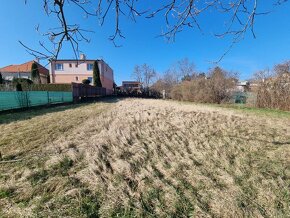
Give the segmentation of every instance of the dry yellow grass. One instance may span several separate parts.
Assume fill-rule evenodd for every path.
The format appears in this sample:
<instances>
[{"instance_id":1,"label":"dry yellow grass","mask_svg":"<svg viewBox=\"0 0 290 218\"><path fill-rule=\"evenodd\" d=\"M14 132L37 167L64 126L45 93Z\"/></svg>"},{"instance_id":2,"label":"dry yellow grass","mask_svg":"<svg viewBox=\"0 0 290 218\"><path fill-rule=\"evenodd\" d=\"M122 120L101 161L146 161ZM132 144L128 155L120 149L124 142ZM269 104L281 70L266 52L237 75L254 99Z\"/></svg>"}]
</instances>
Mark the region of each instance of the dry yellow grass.
<instances>
[{"instance_id":1,"label":"dry yellow grass","mask_svg":"<svg viewBox=\"0 0 290 218\"><path fill-rule=\"evenodd\" d=\"M275 118L251 115L234 110L158 100L127 99L114 103L97 103L41 115L0 125L0 150L3 155L3 160L0 164L0 217L39 217L43 216L90 217L228 217L287 217L290 213L290 118Z\"/></svg>"}]
</instances>

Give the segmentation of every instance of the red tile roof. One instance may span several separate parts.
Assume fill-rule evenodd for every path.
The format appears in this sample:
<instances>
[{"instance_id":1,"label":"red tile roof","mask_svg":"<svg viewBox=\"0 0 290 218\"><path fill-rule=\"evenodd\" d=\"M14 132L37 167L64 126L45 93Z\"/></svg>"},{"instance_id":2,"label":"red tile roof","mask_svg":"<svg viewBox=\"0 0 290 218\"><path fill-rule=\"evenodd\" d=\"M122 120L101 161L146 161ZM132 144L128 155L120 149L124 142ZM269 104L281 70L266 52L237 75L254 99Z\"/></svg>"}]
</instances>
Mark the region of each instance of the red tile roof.
<instances>
[{"instance_id":1,"label":"red tile roof","mask_svg":"<svg viewBox=\"0 0 290 218\"><path fill-rule=\"evenodd\" d=\"M36 63L38 65L39 73L44 75L48 75L49 74L49 70L44 67L35 61L30 61L25 63L17 65L9 65L5 67L1 68L0 67L0 72L6 73L4 72L11 73L22 73L20 72L25 73L30 73L31 71L31 67L33 63Z\"/></svg>"}]
</instances>

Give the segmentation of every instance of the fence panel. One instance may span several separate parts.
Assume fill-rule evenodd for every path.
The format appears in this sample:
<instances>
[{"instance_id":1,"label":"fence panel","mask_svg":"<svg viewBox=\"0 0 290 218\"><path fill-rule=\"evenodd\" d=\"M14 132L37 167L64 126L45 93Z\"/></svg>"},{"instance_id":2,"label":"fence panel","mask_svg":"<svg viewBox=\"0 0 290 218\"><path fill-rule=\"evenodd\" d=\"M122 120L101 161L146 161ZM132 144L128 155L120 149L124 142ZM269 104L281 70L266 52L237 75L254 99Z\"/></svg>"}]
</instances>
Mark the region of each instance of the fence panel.
<instances>
[{"instance_id":1,"label":"fence panel","mask_svg":"<svg viewBox=\"0 0 290 218\"><path fill-rule=\"evenodd\" d=\"M9 91L5 92L0 92L0 111L12 109L24 108L49 104L55 104L60 103L71 102L73 101L72 92L61 92L51 91L53 92L47 91L24 91L20 92L14 91Z\"/></svg>"},{"instance_id":2,"label":"fence panel","mask_svg":"<svg viewBox=\"0 0 290 218\"><path fill-rule=\"evenodd\" d=\"M49 103L53 104L54 103L71 102L73 101L72 92L49 92Z\"/></svg>"},{"instance_id":3,"label":"fence panel","mask_svg":"<svg viewBox=\"0 0 290 218\"><path fill-rule=\"evenodd\" d=\"M91 97L104 96L106 95L106 88L96 87L89 85L82 84L76 83L72 83L73 97L76 101L77 100L81 98Z\"/></svg>"},{"instance_id":4,"label":"fence panel","mask_svg":"<svg viewBox=\"0 0 290 218\"><path fill-rule=\"evenodd\" d=\"M251 92L235 92L232 94L231 103L246 104L250 106L255 106L256 104L256 98L257 98L256 94L255 94Z\"/></svg>"},{"instance_id":5,"label":"fence panel","mask_svg":"<svg viewBox=\"0 0 290 218\"><path fill-rule=\"evenodd\" d=\"M19 101L22 97L20 94L19 99L17 93L14 91L10 91L12 92L0 92L0 110L7 110L17 108L19 108L20 104L20 101Z\"/></svg>"},{"instance_id":6,"label":"fence panel","mask_svg":"<svg viewBox=\"0 0 290 218\"><path fill-rule=\"evenodd\" d=\"M28 97L29 107L32 106L38 106L48 104L48 92L46 91L27 91L23 93L27 93Z\"/></svg>"}]
</instances>

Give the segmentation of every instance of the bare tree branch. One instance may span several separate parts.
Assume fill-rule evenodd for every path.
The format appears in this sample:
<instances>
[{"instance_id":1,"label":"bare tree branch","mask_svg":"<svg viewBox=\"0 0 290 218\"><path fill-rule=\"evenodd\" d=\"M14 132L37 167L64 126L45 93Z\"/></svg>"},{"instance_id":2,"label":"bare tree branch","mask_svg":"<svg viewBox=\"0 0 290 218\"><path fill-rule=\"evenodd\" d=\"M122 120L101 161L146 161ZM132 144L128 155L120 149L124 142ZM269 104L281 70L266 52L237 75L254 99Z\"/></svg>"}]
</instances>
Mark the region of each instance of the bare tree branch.
<instances>
[{"instance_id":1,"label":"bare tree branch","mask_svg":"<svg viewBox=\"0 0 290 218\"><path fill-rule=\"evenodd\" d=\"M79 51L79 42L83 41L90 42L83 34L88 31L81 29L79 24L70 24L66 6L71 5L75 6L88 17L90 16L99 18L101 27L109 15L115 16L114 27L114 33L108 38L117 46L116 40L125 38L121 30L121 18L125 16L130 18L136 23L136 18L143 15L149 19L158 16L163 16L167 28L160 35L169 40L175 40L176 34L187 28L195 28L201 31L202 28L199 21L201 16L208 16L211 11L224 15L226 24L221 32L215 34L216 37L223 38L227 36L231 37L232 42L228 48L221 57L218 62L230 51L233 46L244 38L247 32L251 32L255 39L255 26L256 16L263 15L270 13L270 11L260 11L260 6L263 2L260 0L209 0L205 1L195 0L168 0L156 3L157 9L146 9L141 11L138 9L139 1L135 0L42 0L44 9L46 14L54 16L59 21L59 27L50 30L45 34L53 45L54 51L44 46L44 42L41 45L45 52L37 52L27 46L25 48L31 52L39 55L43 58L47 56L51 58L57 58L65 42L70 44L74 54L77 58ZM271 0L273 7L285 4L289 0ZM23 0L27 4L28 0Z\"/></svg>"}]
</instances>

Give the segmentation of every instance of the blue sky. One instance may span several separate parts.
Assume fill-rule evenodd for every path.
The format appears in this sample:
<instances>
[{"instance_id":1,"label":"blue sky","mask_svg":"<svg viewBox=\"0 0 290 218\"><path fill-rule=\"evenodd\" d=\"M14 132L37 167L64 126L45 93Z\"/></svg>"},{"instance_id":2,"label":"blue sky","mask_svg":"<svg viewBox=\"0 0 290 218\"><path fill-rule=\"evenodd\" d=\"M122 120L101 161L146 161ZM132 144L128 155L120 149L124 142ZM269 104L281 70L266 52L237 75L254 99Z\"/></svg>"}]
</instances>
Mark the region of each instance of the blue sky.
<instances>
[{"instance_id":1,"label":"blue sky","mask_svg":"<svg viewBox=\"0 0 290 218\"><path fill-rule=\"evenodd\" d=\"M229 38L219 39L212 35L221 29L223 22L223 17L215 13L200 18L200 22L203 32L193 29L187 29L177 35L175 42L170 43L161 37L157 37L165 26L163 20L159 17L152 19L138 18L136 23L125 17L121 19L122 34L127 38L116 41L123 46L117 49L108 38L113 32L114 16L109 16L104 26L100 27L97 18L86 18L76 7L68 6L68 22L81 24L83 28L95 31L86 35L91 39L89 44L81 42L80 47L89 59L102 58L113 68L116 82L120 84L122 80L130 80L134 65L146 63L155 68L160 75L179 59L186 58L195 63L197 71L206 71L213 66L212 61L216 61L227 49L231 42ZM257 38L253 38L251 34L247 34L244 40L235 46L220 63L219 65L227 70L239 72L241 79L248 79L255 71L272 67L276 64L290 59L290 3L274 9L270 15L256 17L255 31ZM24 0L0 1L0 33L1 52L0 67L15 63L21 63L33 59L17 41L20 40L31 47L39 49L38 41L46 42L46 38L34 30L39 23L41 32L45 32L49 28L57 26L55 18L46 16L42 8L42 0L28 0L28 4L24 5ZM59 58L74 58L72 51L69 47L65 46ZM140 1L140 8L146 8L146 3L157 4L149 1ZM266 10L271 9L271 4L263 3L262 9Z\"/></svg>"}]
</instances>

